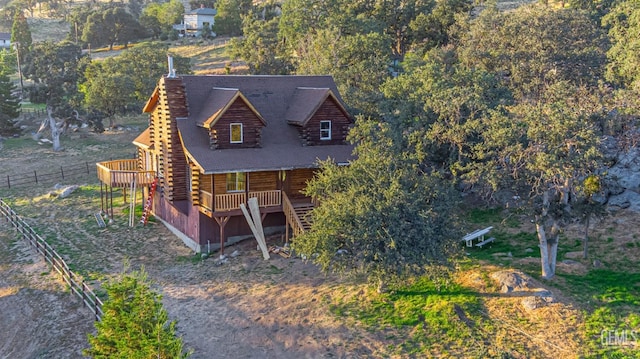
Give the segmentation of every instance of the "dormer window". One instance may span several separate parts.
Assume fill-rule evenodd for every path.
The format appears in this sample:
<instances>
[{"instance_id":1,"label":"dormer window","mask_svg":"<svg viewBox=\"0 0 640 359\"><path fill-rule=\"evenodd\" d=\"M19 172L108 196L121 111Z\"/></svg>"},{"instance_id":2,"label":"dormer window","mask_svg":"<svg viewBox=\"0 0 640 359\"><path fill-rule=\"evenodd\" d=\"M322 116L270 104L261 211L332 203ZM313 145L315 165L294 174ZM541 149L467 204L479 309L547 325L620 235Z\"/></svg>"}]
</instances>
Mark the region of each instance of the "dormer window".
<instances>
[{"instance_id":1,"label":"dormer window","mask_svg":"<svg viewBox=\"0 0 640 359\"><path fill-rule=\"evenodd\" d=\"M243 127L242 123L231 123L230 126L230 143L243 143Z\"/></svg>"},{"instance_id":2,"label":"dormer window","mask_svg":"<svg viewBox=\"0 0 640 359\"><path fill-rule=\"evenodd\" d=\"M320 121L320 139L323 140L331 140L331 121L326 120L328 121Z\"/></svg>"}]
</instances>

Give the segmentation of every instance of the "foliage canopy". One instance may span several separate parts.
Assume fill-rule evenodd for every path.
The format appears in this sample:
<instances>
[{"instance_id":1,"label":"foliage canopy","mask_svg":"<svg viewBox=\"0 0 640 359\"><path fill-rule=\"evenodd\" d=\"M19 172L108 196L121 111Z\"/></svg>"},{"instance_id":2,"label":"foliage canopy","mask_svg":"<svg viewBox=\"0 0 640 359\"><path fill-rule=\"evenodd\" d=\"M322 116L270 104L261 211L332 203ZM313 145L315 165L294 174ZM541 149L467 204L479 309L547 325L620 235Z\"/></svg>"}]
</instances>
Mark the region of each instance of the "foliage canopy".
<instances>
[{"instance_id":1,"label":"foliage canopy","mask_svg":"<svg viewBox=\"0 0 640 359\"><path fill-rule=\"evenodd\" d=\"M96 322L97 333L88 335L90 347L84 351L84 355L94 358L130 358L149 359L162 358L166 359L187 358L191 353L184 353L182 339L176 336L176 321L169 321L167 311L163 308L160 295L151 290L151 284L145 271L122 274L120 278L105 285L108 297L104 302L103 309L104 314L100 321Z\"/></svg>"}]
</instances>

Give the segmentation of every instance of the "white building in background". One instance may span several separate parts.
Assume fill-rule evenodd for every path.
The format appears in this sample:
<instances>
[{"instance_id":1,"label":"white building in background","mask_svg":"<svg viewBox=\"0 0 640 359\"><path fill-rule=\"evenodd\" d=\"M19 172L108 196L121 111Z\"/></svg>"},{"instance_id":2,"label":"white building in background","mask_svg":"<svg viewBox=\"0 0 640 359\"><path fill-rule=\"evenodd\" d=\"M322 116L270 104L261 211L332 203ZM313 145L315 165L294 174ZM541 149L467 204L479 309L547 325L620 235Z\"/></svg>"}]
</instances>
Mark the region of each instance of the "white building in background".
<instances>
[{"instance_id":1,"label":"white building in background","mask_svg":"<svg viewBox=\"0 0 640 359\"><path fill-rule=\"evenodd\" d=\"M11 37L11 33L0 32L0 48L10 49L11 47L11 40L10 42Z\"/></svg>"},{"instance_id":2,"label":"white building in background","mask_svg":"<svg viewBox=\"0 0 640 359\"><path fill-rule=\"evenodd\" d=\"M174 25L174 29L178 30L183 36L200 36L203 28L207 27L212 29L214 22L214 18L217 13L217 10L209 8L201 7L200 8L186 12L183 16L183 23L179 25Z\"/></svg>"}]
</instances>

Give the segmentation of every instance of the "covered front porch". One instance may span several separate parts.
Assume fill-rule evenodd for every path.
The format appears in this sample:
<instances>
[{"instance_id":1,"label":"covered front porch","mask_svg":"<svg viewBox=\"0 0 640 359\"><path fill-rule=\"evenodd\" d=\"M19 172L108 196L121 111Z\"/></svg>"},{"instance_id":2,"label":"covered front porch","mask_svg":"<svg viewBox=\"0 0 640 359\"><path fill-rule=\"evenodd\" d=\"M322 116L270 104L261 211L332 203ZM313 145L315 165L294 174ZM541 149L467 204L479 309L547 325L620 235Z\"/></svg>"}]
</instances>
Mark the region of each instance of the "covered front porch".
<instances>
[{"instance_id":1,"label":"covered front porch","mask_svg":"<svg viewBox=\"0 0 640 359\"><path fill-rule=\"evenodd\" d=\"M219 194L214 195L211 193L200 189L200 203L202 210L210 212L220 212L240 210L240 204L246 204L249 198L257 198L259 207L278 207L282 205L282 190L253 191Z\"/></svg>"}]
</instances>

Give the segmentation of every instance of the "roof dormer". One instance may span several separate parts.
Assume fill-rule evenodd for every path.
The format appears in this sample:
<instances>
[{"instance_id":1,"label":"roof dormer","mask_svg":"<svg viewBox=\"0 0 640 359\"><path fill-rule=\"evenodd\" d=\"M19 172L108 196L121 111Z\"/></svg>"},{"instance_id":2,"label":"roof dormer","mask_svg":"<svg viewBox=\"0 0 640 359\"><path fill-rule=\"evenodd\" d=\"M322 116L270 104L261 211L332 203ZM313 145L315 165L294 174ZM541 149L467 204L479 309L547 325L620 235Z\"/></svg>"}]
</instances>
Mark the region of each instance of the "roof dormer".
<instances>
[{"instance_id":1,"label":"roof dormer","mask_svg":"<svg viewBox=\"0 0 640 359\"><path fill-rule=\"evenodd\" d=\"M328 88L297 87L289 103L285 117L288 123L297 127L303 145L332 145L345 143L347 134L352 121L350 116L332 91Z\"/></svg>"},{"instance_id":2,"label":"roof dormer","mask_svg":"<svg viewBox=\"0 0 640 359\"><path fill-rule=\"evenodd\" d=\"M213 88L209 96L203 105L197 124L202 127L208 130L211 149L242 148L247 148L260 147L261 143L261 129L266 126L266 121L243 94L238 89L230 88Z\"/></svg>"}]
</instances>

